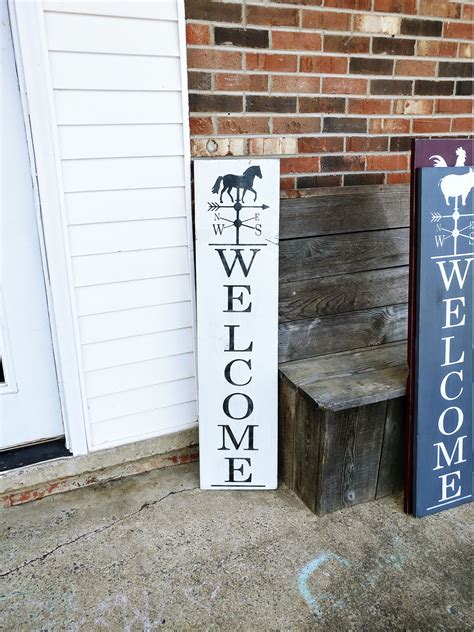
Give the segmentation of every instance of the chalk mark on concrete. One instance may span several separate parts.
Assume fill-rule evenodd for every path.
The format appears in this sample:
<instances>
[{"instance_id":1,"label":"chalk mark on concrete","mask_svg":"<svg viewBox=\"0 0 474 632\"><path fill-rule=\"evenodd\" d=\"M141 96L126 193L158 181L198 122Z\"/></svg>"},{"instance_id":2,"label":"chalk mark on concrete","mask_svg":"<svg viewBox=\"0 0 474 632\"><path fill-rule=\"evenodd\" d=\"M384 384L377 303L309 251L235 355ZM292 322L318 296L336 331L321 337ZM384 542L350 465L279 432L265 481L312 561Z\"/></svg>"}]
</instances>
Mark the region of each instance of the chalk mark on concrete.
<instances>
[{"instance_id":1,"label":"chalk mark on concrete","mask_svg":"<svg viewBox=\"0 0 474 632\"><path fill-rule=\"evenodd\" d=\"M305 565L298 576L298 585L299 591L312 613L319 618L322 616L322 610L315 596L313 595L308 586L308 580L323 564L330 560L335 560L344 566L348 566L350 564L346 560L330 552L324 552Z\"/></svg>"},{"instance_id":2,"label":"chalk mark on concrete","mask_svg":"<svg viewBox=\"0 0 474 632\"><path fill-rule=\"evenodd\" d=\"M162 502L172 496L186 492L192 491L198 489L198 487L193 487L169 492L162 497L152 501L148 501L144 503L136 510L118 518L109 523L90 531L84 533L71 540L59 544L52 549L39 556L24 562L16 567L0 573L0 578L7 577L39 561L43 561L57 551L63 548L71 545L91 535L98 534L111 528L117 524L135 516L145 509L152 507Z\"/></svg>"}]
</instances>

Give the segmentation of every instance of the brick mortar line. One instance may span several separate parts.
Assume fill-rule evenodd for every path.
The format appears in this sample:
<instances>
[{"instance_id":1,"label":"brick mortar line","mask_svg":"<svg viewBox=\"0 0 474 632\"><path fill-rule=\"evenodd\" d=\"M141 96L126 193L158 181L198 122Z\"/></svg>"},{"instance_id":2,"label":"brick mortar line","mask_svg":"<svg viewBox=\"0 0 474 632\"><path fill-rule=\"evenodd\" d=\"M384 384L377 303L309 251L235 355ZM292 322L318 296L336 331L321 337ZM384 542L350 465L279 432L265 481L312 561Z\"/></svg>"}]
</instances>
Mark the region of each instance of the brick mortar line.
<instances>
[{"instance_id":1,"label":"brick mortar line","mask_svg":"<svg viewBox=\"0 0 474 632\"><path fill-rule=\"evenodd\" d=\"M188 91L191 94L198 94L211 96L253 96L295 96L306 97L321 96L338 98L354 98L358 97L361 98L369 96L375 98L379 97L388 99L395 98L401 98L416 97L430 99L438 98L437 96L429 95L411 94L405 94L385 93L381 95L363 92L354 93L340 92L329 92L322 90L311 92L312 91L304 92L277 92L279 91L272 92L271 89L265 90L214 90L216 91L193 89ZM440 99L443 96L446 98L469 98L469 95L457 95L453 93L448 95L438 95ZM383 80L391 80L391 77L384 77Z\"/></svg>"},{"instance_id":2,"label":"brick mortar line","mask_svg":"<svg viewBox=\"0 0 474 632\"><path fill-rule=\"evenodd\" d=\"M398 157L405 157L410 155L410 150L400 151L392 151L388 149L385 151L377 151L379 152L368 151L360 152L347 150L343 150L323 152L302 152L295 154L277 153L271 153L261 154L257 153L247 154L245 155L272 155L287 159L302 158L325 157L329 156L334 158L358 156L382 157L386 158L388 156L397 158ZM105 397L103 395L93 397ZM93 422L97 424L101 422ZM131 390L138 390L136 389L128 389ZM142 387L137 387L141 389Z\"/></svg>"},{"instance_id":3,"label":"brick mortar line","mask_svg":"<svg viewBox=\"0 0 474 632\"><path fill-rule=\"evenodd\" d=\"M281 178L290 177L301 177L319 175L319 176L334 175L350 175L355 174L362 175L367 175L379 173L409 173L409 168L405 169L401 169L382 171L373 170L366 171L368 170L335 171L323 172L319 171L301 172L281 173L280 176Z\"/></svg>"},{"instance_id":4,"label":"brick mortar line","mask_svg":"<svg viewBox=\"0 0 474 632\"><path fill-rule=\"evenodd\" d=\"M264 0L264 2L252 2L252 0L246 0L246 6L250 6L270 8L291 8L297 10L320 12L326 11L335 13L339 12L350 13L356 15L362 14L380 16L382 17L387 16L400 17L400 16L412 18L429 19L438 20L461 21L465 18L451 18L444 16L428 16L417 14L399 13L387 11L376 11L373 7L370 9L357 9L338 7L318 6L306 5L302 6L293 4L289 2L277 2L274 0ZM419 10L417 5L417 12Z\"/></svg>"},{"instance_id":5,"label":"brick mortar line","mask_svg":"<svg viewBox=\"0 0 474 632\"><path fill-rule=\"evenodd\" d=\"M363 79L372 80L385 79L411 81L472 81L474 78L459 76L447 76L425 75L421 76L409 75L398 75L379 73L381 74L355 74L350 72L344 73L328 73L323 71L310 73L297 71L271 71L243 69L239 70L233 69L217 69L189 68L187 72L206 72L214 75L223 74L237 75L247 74L253 76L268 76L269 78L273 76L288 76L292 77L317 78L317 77L329 79L333 78L352 79Z\"/></svg>"},{"instance_id":6,"label":"brick mortar line","mask_svg":"<svg viewBox=\"0 0 474 632\"><path fill-rule=\"evenodd\" d=\"M418 116L430 116L444 118L454 118L458 117L465 118L470 115L472 116L473 112L440 112L421 114L418 113L402 112L398 115L396 112L378 113L342 112L302 112L289 110L285 112L253 112L250 110L223 110L220 112L213 110L211 112L203 110L191 110L189 116L203 115L210 116L214 115L221 116L239 114L249 116L305 116L309 118L320 118L324 116L334 118L362 118L373 117L386 119L387 118L410 118ZM293 99L299 96L304 98L306 95L298 95L285 93L285 96ZM316 95L310 94L309 98L317 97L330 98L334 95ZM271 95L259 93L248 96L254 96L267 97ZM412 97L409 95L404 97L400 97L401 100L412 100ZM201 92L194 93L206 96L211 96ZM241 96L226 94L222 93L223 96ZM270 96L282 96L273 94Z\"/></svg>"},{"instance_id":7,"label":"brick mortar line","mask_svg":"<svg viewBox=\"0 0 474 632\"><path fill-rule=\"evenodd\" d=\"M376 113L330 112L327 113L323 112L283 112L274 113L256 112L247 111L235 112L227 110L221 112L214 110L206 112L194 111L190 112L190 117L217 116L224 117L230 114L238 114L245 115L245 118L256 116L267 117L273 116L274 118L277 116L285 117L297 115L303 118L320 118L324 117L331 118L364 118L387 119L408 119L419 117L442 118L465 118L474 116L472 112L456 113L447 112L411 113L398 113L394 112L382 113ZM293 98L298 95L287 95ZM269 96L260 94L254 96ZM406 100L413 100L408 97ZM199 95L205 93L195 93Z\"/></svg>"},{"instance_id":8,"label":"brick mortar line","mask_svg":"<svg viewBox=\"0 0 474 632\"><path fill-rule=\"evenodd\" d=\"M232 52L264 54L273 54L293 56L298 55L321 57L343 57L341 58L360 57L370 59L380 59L384 60L389 59L399 61L405 60L418 61L443 61L447 60L453 63L473 63L472 58L444 56L422 56L415 53L412 55L403 55L363 52L347 52L316 50L311 49L307 50L293 49L255 48L219 45L217 46L209 44L188 44L186 49L193 50ZM442 40L449 41L459 42L461 40ZM468 43L474 45L474 41L468 41Z\"/></svg>"},{"instance_id":9,"label":"brick mortar line","mask_svg":"<svg viewBox=\"0 0 474 632\"><path fill-rule=\"evenodd\" d=\"M245 140L254 139L266 139L273 140L276 138L317 138L325 139L334 137L339 138L344 138L348 136L356 138L371 139L388 138L388 139L404 137L411 137L415 134L411 132L395 132L391 131L386 133L362 132L310 132L273 134L269 132L262 134L246 134L232 133L224 134L220 133L212 134L196 134L191 136L191 140L196 139L241 139ZM432 134L435 132L420 132L420 134Z\"/></svg>"},{"instance_id":10,"label":"brick mortar line","mask_svg":"<svg viewBox=\"0 0 474 632\"><path fill-rule=\"evenodd\" d=\"M260 139L270 140L292 138L308 138L313 139L346 138L349 134L351 138L374 139L387 138L390 140L394 138L406 137L408 138L413 136L431 134L438 134L435 132L422 132L418 133L408 132L394 132L380 133L376 134L372 132L368 133L360 132L312 132L273 134L268 132L263 134L242 134L232 133L224 134L220 133L212 134L196 134L191 136L191 140L196 140L215 139L213 140L241 139L245 140ZM456 133L458 132L440 132L441 135ZM334 154L340 153L342 150L327 152ZM368 150L368 153L379 153Z\"/></svg>"},{"instance_id":11,"label":"brick mortar line","mask_svg":"<svg viewBox=\"0 0 474 632\"><path fill-rule=\"evenodd\" d=\"M260 93L247 91L240 91L235 93L229 94L223 91L219 91L215 92L211 91L193 89L188 92L191 94L197 94L211 96L221 95L234 96L250 95L263 96L279 96L282 94L286 96L314 97L350 99L367 101L367 94L356 94L322 93L279 93L279 94L273 93L271 95L267 92ZM421 100L433 101L440 100L466 100L473 101L472 95L452 95L368 95L375 100L383 100L390 101L395 99L400 100L411 100L414 98ZM255 115L274 115L285 114L280 112L254 112ZM315 112L314 114L325 114L330 115L345 114L345 112L330 112L326 113L322 112ZM312 113L300 113L303 115ZM212 112L217 113L213 110Z\"/></svg>"},{"instance_id":12,"label":"brick mortar line","mask_svg":"<svg viewBox=\"0 0 474 632\"><path fill-rule=\"evenodd\" d=\"M464 17L454 18L443 16L437 16L402 13L398 13L361 9L313 6L309 5L301 6L293 4L283 4L283 3L264 5L259 3L246 6L264 7L269 9L290 8L301 13L305 11L309 13L320 14L328 13L335 14L346 14L357 17L371 16L370 17L410 19L420 21L441 22L443 23L468 24L472 23L469 19ZM218 26L223 25L226 27L230 26L243 28L244 19L239 22L217 21L206 20L202 18L186 18L186 23L195 24L202 24ZM251 23L246 25L246 28L272 28L272 25ZM293 25L287 25L288 28L299 28Z\"/></svg>"},{"instance_id":13,"label":"brick mortar line","mask_svg":"<svg viewBox=\"0 0 474 632\"><path fill-rule=\"evenodd\" d=\"M333 112L327 113L321 112L305 113L297 112L281 112L275 114L256 112L235 112L227 110L222 112L213 110L208 112L192 111L190 114L191 118L199 118L215 116L222 118L240 114L241 118L266 117L272 117L278 119L278 116L282 118L296 116L303 119L323 118L330 118L339 119L343 118L356 119L373 119L378 120L383 119L406 120L429 117L434 120L441 119L456 119L473 118L473 112L456 113L446 112L424 112L408 113L404 112L398 113L392 111L385 113L374 113L344 112L337 113Z\"/></svg>"}]
</instances>

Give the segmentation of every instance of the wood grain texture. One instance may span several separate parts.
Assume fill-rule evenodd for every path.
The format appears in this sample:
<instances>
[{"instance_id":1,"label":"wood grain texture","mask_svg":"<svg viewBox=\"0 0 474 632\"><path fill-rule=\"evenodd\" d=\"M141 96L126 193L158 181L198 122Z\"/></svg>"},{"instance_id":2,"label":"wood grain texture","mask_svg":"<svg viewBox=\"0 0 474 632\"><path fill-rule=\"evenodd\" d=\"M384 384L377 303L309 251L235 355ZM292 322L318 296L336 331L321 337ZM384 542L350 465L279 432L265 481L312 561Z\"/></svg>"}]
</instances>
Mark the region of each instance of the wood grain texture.
<instances>
[{"instance_id":1,"label":"wood grain texture","mask_svg":"<svg viewBox=\"0 0 474 632\"><path fill-rule=\"evenodd\" d=\"M281 199L280 240L323 235L405 227L409 227L409 186L361 186L344 188L327 188L312 190L310 197L301 197L297 199Z\"/></svg>"},{"instance_id":2,"label":"wood grain texture","mask_svg":"<svg viewBox=\"0 0 474 632\"><path fill-rule=\"evenodd\" d=\"M408 299L408 266L397 267L343 275L338 275L280 284L279 293L279 321L284 322L364 309L400 303L406 303Z\"/></svg>"},{"instance_id":3,"label":"wood grain texture","mask_svg":"<svg viewBox=\"0 0 474 632\"><path fill-rule=\"evenodd\" d=\"M284 323L279 326L279 361L284 362L348 350L404 340L407 335L407 304L402 304L326 316L320 318Z\"/></svg>"},{"instance_id":4,"label":"wood grain texture","mask_svg":"<svg viewBox=\"0 0 474 632\"><path fill-rule=\"evenodd\" d=\"M376 496L378 498L400 492L403 488L404 454L406 403L405 397L402 397L388 401L383 442L378 478Z\"/></svg>"},{"instance_id":5,"label":"wood grain texture","mask_svg":"<svg viewBox=\"0 0 474 632\"><path fill-rule=\"evenodd\" d=\"M397 366L389 368L346 376L317 381L305 385L302 389L315 403L319 408L332 411L339 411L393 399L404 395L406 390L406 382L408 371L406 366Z\"/></svg>"},{"instance_id":6,"label":"wood grain texture","mask_svg":"<svg viewBox=\"0 0 474 632\"><path fill-rule=\"evenodd\" d=\"M318 498L316 509L317 513L322 514L370 500L375 498L386 411L386 401L370 405L354 408L337 413L325 413L323 435L321 447L324 457L320 462Z\"/></svg>"},{"instance_id":7,"label":"wood grain texture","mask_svg":"<svg viewBox=\"0 0 474 632\"><path fill-rule=\"evenodd\" d=\"M322 514L373 499L399 489L404 396L406 385L406 344L407 329L409 188L376 186L345 189L324 189L301 193L301 198L281 200L279 329L280 389L280 446L281 476L314 513Z\"/></svg>"},{"instance_id":8,"label":"wood grain texture","mask_svg":"<svg viewBox=\"0 0 474 632\"><path fill-rule=\"evenodd\" d=\"M279 399L278 412L278 429L279 433L278 438L278 444L279 478L292 490L294 486L294 467L295 461L294 457L295 421L295 416L297 392L295 387L283 374L279 373L278 392Z\"/></svg>"},{"instance_id":9,"label":"wood grain texture","mask_svg":"<svg viewBox=\"0 0 474 632\"><path fill-rule=\"evenodd\" d=\"M408 264L409 232L406 228L315 237L284 241L280 242L280 282L284 283L314 278L407 265Z\"/></svg>"},{"instance_id":10,"label":"wood grain texture","mask_svg":"<svg viewBox=\"0 0 474 632\"><path fill-rule=\"evenodd\" d=\"M374 371L399 366L406 364L407 342L403 341L326 355L280 364L278 369L289 380L299 388L316 381Z\"/></svg>"},{"instance_id":11,"label":"wood grain texture","mask_svg":"<svg viewBox=\"0 0 474 632\"><path fill-rule=\"evenodd\" d=\"M316 513L318 502L318 492L321 470L320 465L322 421L323 413L317 409L310 400L298 394L296 401L296 405L294 421L294 491L312 511Z\"/></svg>"}]
</instances>

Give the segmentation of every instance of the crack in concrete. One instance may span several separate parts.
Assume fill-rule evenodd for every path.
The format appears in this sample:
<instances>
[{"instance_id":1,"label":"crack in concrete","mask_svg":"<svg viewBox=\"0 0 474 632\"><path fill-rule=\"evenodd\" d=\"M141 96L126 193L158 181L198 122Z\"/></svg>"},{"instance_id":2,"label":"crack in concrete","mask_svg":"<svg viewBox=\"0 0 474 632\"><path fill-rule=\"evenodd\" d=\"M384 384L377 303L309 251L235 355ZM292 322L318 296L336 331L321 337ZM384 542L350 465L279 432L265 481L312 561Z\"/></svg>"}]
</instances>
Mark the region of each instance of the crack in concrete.
<instances>
[{"instance_id":1,"label":"crack in concrete","mask_svg":"<svg viewBox=\"0 0 474 632\"><path fill-rule=\"evenodd\" d=\"M82 539L92 535L98 534L111 528L117 524L137 515L143 510L157 505L171 496L198 489L198 486L170 492L160 498L153 501L149 501L142 504L138 509L96 529L84 533L69 541L63 542L40 556L33 558L7 571L0 573L0 578L7 577L38 561L43 561L58 550L76 543Z\"/></svg>"}]
</instances>

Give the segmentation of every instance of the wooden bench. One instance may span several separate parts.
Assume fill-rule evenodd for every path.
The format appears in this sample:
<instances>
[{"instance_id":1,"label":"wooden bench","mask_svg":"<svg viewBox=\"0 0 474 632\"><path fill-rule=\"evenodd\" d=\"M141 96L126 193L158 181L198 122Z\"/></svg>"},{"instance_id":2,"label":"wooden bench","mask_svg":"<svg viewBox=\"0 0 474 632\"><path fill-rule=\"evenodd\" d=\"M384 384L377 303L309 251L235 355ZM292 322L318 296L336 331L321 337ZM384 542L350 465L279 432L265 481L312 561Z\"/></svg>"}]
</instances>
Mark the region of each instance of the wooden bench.
<instances>
[{"instance_id":1,"label":"wooden bench","mask_svg":"<svg viewBox=\"0 0 474 632\"><path fill-rule=\"evenodd\" d=\"M304 197L281 200L279 331L279 447L280 477L316 513L321 514L393 493L402 488L404 412L404 398L407 374L406 360L409 230L409 191L407 186L365 186L314 190Z\"/></svg>"}]
</instances>

